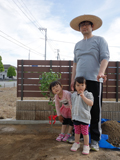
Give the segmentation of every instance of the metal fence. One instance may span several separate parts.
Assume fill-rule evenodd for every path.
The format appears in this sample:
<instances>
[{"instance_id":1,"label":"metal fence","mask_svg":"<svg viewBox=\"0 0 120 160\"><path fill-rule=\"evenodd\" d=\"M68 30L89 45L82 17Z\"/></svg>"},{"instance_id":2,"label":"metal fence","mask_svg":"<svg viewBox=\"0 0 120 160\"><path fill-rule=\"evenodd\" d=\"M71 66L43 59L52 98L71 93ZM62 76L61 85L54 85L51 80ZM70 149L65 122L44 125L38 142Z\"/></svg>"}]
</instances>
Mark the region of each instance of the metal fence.
<instances>
[{"instance_id":1,"label":"metal fence","mask_svg":"<svg viewBox=\"0 0 120 160\"><path fill-rule=\"evenodd\" d=\"M15 81L16 80L12 81L9 81L5 80L7 81L0 80L0 87L3 88L12 87L16 87L17 85L17 80Z\"/></svg>"}]
</instances>

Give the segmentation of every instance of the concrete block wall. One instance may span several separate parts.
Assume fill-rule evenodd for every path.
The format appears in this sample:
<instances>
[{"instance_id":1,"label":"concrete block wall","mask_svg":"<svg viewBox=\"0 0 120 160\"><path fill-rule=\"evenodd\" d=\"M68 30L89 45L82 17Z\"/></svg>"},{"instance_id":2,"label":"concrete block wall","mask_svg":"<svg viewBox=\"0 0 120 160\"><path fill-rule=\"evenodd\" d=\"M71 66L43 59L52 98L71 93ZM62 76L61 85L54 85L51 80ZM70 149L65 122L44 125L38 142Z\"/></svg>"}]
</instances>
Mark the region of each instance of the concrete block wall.
<instances>
[{"instance_id":1,"label":"concrete block wall","mask_svg":"<svg viewBox=\"0 0 120 160\"><path fill-rule=\"evenodd\" d=\"M55 112L53 111L54 107L49 105L48 106L48 101L46 100L47 101L43 100L26 100L20 101L20 100L16 102L16 119L19 120L48 120L49 115L55 115Z\"/></svg>"},{"instance_id":2,"label":"concrete block wall","mask_svg":"<svg viewBox=\"0 0 120 160\"><path fill-rule=\"evenodd\" d=\"M108 101L104 101L102 107L102 118L104 118L114 120L120 121L120 102L114 102Z\"/></svg>"},{"instance_id":3,"label":"concrete block wall","mask_svg":"<svg viewBox=\"0 0 120 160\"><path fill-rule=\"evenodd\" d=\"M19 120L48 120L49 115L53 114L53 115L57 114L53 111L54 107L49 105L48 104L48 100L24 100L22 101L20 100L16 102L16 119ZM113 120L120 121L120 102L112 102L104 101L102 107L102 118L109 119Z\"/></svg>"}]
</instances>

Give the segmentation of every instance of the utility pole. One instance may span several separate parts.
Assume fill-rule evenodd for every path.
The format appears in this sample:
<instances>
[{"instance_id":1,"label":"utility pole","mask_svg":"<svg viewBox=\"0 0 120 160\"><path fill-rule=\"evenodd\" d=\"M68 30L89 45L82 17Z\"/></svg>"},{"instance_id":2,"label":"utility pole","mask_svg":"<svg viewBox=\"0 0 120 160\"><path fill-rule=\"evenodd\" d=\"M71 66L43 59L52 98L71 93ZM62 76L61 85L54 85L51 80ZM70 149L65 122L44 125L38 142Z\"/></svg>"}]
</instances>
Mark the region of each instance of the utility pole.
<instances>
[{"instance_id":1,"label":"utility pole","mask_svg":"<svg viewBox=\"0 0 120 160\"><path fill-rule=\"evenodd\" d=\"M60 58L59 51L61 50L57 49L57 60L61 59Z\"/></svg>"},{"instance_id":2,"label":"utility pole","mask_svg":"<svg viewBox=\"0 0 120 160\"><path fill-rule=\"evenodd\" d=\"M45 31L45 61L46 59L46 48L47 36L47 28L38 28L41 32L41 30L44 31Z\"/></svg>"},{"instance_id":3,"label":"utility pole","mask_svg":"<svg viewBox=\"0 0 120 160\"><path fill-rule=\"evenodd\" d=\"M30 60L30 51L29 49L28 60Z\"/></svg>"}]
</instances>

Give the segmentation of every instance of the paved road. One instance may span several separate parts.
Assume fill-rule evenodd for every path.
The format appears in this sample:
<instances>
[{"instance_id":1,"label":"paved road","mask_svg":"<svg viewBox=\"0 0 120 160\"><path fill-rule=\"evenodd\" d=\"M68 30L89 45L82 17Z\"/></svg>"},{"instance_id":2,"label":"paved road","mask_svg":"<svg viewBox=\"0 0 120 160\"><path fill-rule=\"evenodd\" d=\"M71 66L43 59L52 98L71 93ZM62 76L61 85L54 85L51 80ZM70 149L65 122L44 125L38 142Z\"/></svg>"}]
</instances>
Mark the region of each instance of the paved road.
<instances>
[{"instance_id":1,"label":"paved road","mask_svg":"<svg viewBox=\"0 0 120 160\"><path fill-rule=\"evenodd\" d=\"M4 86L5 88L8 87L16 87L17 85L17 81L0 81L0 85L3 89Z\"/></svg>"}]
</instances>

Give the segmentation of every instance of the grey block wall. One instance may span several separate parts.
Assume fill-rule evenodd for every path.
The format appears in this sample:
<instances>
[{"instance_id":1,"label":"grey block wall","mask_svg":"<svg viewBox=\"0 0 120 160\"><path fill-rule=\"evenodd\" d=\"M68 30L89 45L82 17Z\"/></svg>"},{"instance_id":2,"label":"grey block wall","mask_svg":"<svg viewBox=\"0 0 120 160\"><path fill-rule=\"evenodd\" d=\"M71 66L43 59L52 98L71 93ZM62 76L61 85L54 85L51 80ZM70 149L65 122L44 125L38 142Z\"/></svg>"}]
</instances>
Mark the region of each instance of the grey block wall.
<instances>
[{"instance_id":1,"label":"grey block wall","mask_svg":"<svg viewBox=\"0 0 120 160\"><path fill-rule=\"evenodd\" d=\"M16 104L16 119L19 120L48 120L49 115L55 115L55 112L53 111L54 107L49 105L48 106L48 101L46 100L47 101L43 100L25 100L23 101L17 101Z\"/></svg>"},{"instance_id":2,"label":"grey block wall","mask_svg":"<svg viewBox=\"0 0 120 160\"><path fill-rule=\"evenodd\" d=\"M46 120L50 119L48 118L51 114L53 115L57 114L53 111L54 107L49 105L48 106L48 101L46 100L34 100L36 101L30 100L24 100L22 101L20 100L16 102L16 119L19 120ZM120 102L112 102L104 101L102 107L102 118L109 119L113 120L120 121Z\"/></svg>"},{"instance_id":3,"label":"grey block wall","mask_svg":"<svg viewBox=\"0 0 120 160\"><path fill-rule=\"evenodd\" d=\"M102 118L104 118L114 120L120 121L120 102L109 102L111 101L107 102L109 101L104 101L102 107Z\"/></svg>"}]
</instances>

